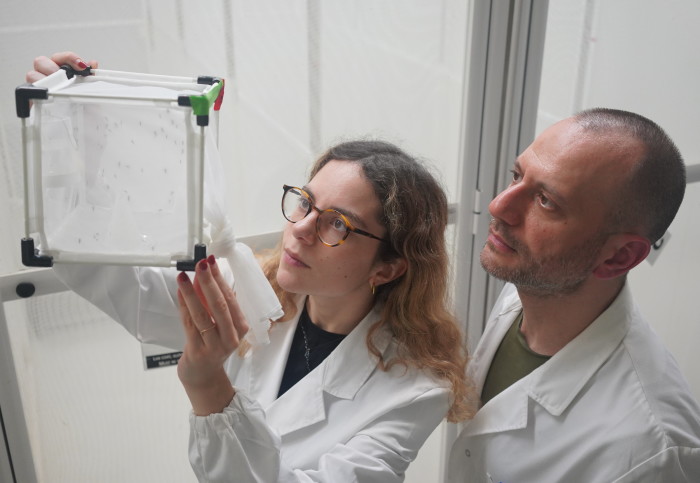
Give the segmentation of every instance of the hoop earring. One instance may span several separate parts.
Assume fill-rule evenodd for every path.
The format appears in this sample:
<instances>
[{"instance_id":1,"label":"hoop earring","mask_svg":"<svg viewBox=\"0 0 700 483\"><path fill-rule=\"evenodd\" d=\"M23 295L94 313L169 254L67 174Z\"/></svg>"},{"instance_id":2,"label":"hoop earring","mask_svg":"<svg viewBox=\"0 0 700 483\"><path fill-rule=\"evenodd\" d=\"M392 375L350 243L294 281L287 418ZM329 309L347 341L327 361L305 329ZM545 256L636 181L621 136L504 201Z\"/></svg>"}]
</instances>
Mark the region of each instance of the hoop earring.
<instances>
[{"instance_id":1,"label":"hoop earring","mask_svg":"<svg viewBox=\"0 0 700 483\"><path fill-rule=\"evenodd\" d=\"M369 282L372 294L373 295L375 295L375 286L371 281Z\"/></svg>"}]
</instances>

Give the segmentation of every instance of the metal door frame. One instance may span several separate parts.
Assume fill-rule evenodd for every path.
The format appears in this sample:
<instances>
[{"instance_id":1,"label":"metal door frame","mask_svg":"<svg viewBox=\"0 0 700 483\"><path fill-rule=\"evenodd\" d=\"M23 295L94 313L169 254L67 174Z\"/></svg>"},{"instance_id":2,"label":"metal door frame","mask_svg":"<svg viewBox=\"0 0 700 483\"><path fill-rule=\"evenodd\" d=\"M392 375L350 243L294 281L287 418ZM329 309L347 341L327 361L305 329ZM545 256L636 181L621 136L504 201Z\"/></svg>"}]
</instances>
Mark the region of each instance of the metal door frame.
<instances>
[{"instance_id":1,"label":"metal door frame","mask_svg":"<svg viewBox=\"0 0 700 483\"><path fill-rule=\"evenodd\" d=\"M460 177L461 181L456 218L455 261L455 313L463 325L467 338L465 344L472 354L482 334L487 317L504 283L490 277L481 267L479 259L480 252L487 238L489 222L488 204L507 184L508 172L516 156L532 142L535 133L548 6L548 0L473 0L470 25L471 31L470 45L466 47L468 79L463 108L463 129L461 147ZM460 425L448 424L444 433L442 471L439 481L445 481L450 448L460 429Z\"/></svg>"},{"instance_id":2,"label":"metal door frame","mask_svg":"<svg viewBox=\"0 0 700 483\"><path fill-rule=\"evenodd\" d=\"M515 158L534 139L547 14L548 0L474 1L471 46L466 53L470 56L461 152L461 189L457 217L457 237L455 252L465 254L456 258L455 285L463 296L457 296L455 306L458 317L466 323L466 330L469 335L468 346L472 351L482 332L486 317L502 285L492 282L480 266L479 253L487 238L489 221L488 204L507 184L507 174Z\"/></svg>"}]
</instances>

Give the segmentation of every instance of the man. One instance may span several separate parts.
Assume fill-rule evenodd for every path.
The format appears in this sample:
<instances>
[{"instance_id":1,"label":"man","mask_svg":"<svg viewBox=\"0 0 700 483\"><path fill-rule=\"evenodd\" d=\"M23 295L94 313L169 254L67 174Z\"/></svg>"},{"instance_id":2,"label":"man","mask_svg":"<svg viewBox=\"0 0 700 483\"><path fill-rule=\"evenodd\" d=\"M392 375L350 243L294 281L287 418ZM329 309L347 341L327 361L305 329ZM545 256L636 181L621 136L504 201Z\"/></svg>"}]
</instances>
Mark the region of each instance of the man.
<instances>
[{"instance_id":1,"label":"man","mask_svg":"<svg viewBox=\"0 0 700 483\"><path fill-rule=\"evenodd\" d=\"M481 263L491 275L508 282L495 306L473 359L470 371L482 395L482 407L457 438L450 457L449 480L453 482L700 482L700 409L674 361L638 311L625 284L626 274L648 255L651 243L660 238L672 221L683 198L686 174L681 156L671 140L656 124L639 115L610 109L592 109L558 123L546 130L516 159L511 184L489 204L492 219L487 242L481 254Z\"/></svg>"}]
</instances>

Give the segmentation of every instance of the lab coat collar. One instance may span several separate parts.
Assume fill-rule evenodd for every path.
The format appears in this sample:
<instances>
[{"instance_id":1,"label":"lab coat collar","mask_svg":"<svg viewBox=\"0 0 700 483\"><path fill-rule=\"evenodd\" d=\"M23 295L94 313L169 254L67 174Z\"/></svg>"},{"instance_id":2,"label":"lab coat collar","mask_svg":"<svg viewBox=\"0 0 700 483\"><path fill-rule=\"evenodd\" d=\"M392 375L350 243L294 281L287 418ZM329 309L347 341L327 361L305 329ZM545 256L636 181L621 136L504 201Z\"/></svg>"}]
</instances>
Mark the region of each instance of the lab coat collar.
<instances>
[{"instance_id":1,"label":"lab coat collar","mask_svg":"<svg viewBox=\"0 0 700 483\"><path fill-rule=\"evenodd\" d=\"M482 407L464 429L465 436L526 428L528 421L528 400L532 399L554 416L560 416L622 341L629 328L631 321L627 314L632 313L633 300L626 284L616 299L592 324L544 364L527 376L509 387ZM477 348L473 373L477 387L481 389L493 357L503 337L522 307L514 287L512 293L506 292L498 304L492 329L485 336L484 345Z\"/></svg>"},{"instance_id":2,"label":"lab coat collar","mask_svg":"<svg viewBox=\"0 0 700 483\"><path fill-rule=\"evenodd\" d=\"M467 422L462 433L464 437L473 435L519 429L525 427L527 422L528 392L523 389L522 379L505 390L493 399L478 411L473 419ZM507 331L522 309L520 300L514 286L506 285L495 305L485 333L480 341L469 365L469 375L480 393L495 353ZM496 402L505 400L503 404Z\"/></svg>"},{"instance_id":3,"label":"lab coat collar","mask_svg":"<svg viewBox=\"0 0 700 483\"><path fill-rule=\"evenodd\" d=\"M294 318L288 321L274 323L269 333L270 343L266 346L254 347L248 352L251 358L250 369L247 380L241 385L250 392L264 408L276 400L284 372L292 341L301 311L300 309ZM297 301L303 303L304 297L299 297Z\"/></svg>"},{"instance_id":4,"label":"lab coat collar","mask_svg":"<svg viewBox=\"0 0 700 483\"><path fill-rule=\"evenodd\" d=\"M559 416L566 410L573 400L620 344L630 327L633 302L630 291L626 284L611 305L590 325L580 334L552 357L549 361L533 372L530 378L531 384L529 391L530 396L554 416Z\"/></svg>"},{"instance_id":5,"label":"lab coat collar","mask_svg":"<svg viewBox=\"0 0 700 483\"><path fill-rule=\"evenodd\" d=\"M509 328L522 309L522 305L515 287L509 284L504 289L496 302L487 327L468 366L469 375L478 391L481 392L492 361L499 346Z\"/></svg>"},{"instance_id":6,"label":"lab coat collar","mask_svg":"<svg viewBox=\"0 0 700 483\"><path fill-rule=\"evenodd\" d=\"M270 424L278 430L281 436L324 420L326 416L324 400L324 392L341 399L353 399L357 393L377 367L377 359L369 353L366 342L368 331L379 318L379 309L375 307L319 366L297 383L278 399L271 403L267 409L267 416ZM382 327L376 334L374 341L380 353L385 353L392 339L388 328ZM288 354L289 345L285 345L284 355ZM286 361L280 365L283 372ZM304 303L305 299L301 298L300 303ZM293 326L298 322L298 316Z\"/></svg>"}]
</instances>

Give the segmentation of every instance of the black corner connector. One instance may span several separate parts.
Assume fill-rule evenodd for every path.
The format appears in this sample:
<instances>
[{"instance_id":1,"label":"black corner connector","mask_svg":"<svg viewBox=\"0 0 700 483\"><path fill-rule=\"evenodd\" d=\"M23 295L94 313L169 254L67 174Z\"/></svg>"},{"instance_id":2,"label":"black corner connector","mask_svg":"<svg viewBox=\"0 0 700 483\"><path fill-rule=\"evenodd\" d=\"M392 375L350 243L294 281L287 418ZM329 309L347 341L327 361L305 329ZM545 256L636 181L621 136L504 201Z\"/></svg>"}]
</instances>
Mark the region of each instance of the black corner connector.
<instances>
[{"instance_id":1,"label":"black corner connector","mask_svg":"<svg viewBox=\"0 0 700 483\"><path fill-rule=\"evenodd\" d=\"M16 110L18 118L28 118L30 114L31 100L34 99L48 99L48 88L38 87L28 83L17 87L15 90Z\"/></svg>"},{"instance_id":2,"label":"black corner connector","mask_svg":"<svg viewBox=\"0 0 700 483\"><path fill-rule=\"evenodd\" d=\"M212 85L221 81L219 77L207 76L199 76L197 79L197 84L201 84Z\"/></svg>"},{"instance_id":3,"label":"black corner connector","mask_svg":"<svg viewBox=\"0 0 700 483\"><path fill-rule=\"evenodd\" d=\"M194 259L190 260L178 261L176 265L177 270L184 271L194 271L197 263L201 260L207 258L206 248L206 244L196 244L194 247Z\"/></svg>"},{"instance_id":4,"label":"black corner connector","mask_svg":"<svg viewBox=\"0 0 700 483\"><path fill-rule=\"evenodd\" d=\"M53 260L52 256L38 255L38 251L34 245L34 240L31 238L23 238L21 241L21 252L23 265L31 267L51 267L53 264Z\"/></svg>"},{"instance_id":5,"label":"black corner connector","mask_svg":"<svg viewBox=\"0 0 700 483\"><path fill-rule=\"evenodd\" d=\"M191 101L189 95L178 95L178 105L182 107L191 107ZM209 123L209 115L197 115L196 118L196 125L201 126L207 127Z\"/></svg>"},{"instance_id":6,"label":"black corner connector","mask_svg":"<svg viewBox=\"0 0 700 483\"><path fill-rule=\"evenodd\" d=\"M30 115L31 99L40 99L44 100L48 99L48 88L35 86L32 84L28 83L17 87L15 90L15 95L17 116L20 118L28 118ZM68 79L70 79L77 75L87 76L92 74L90 67L80 71L74 69L68 65L62 65L60 68L66 72Z\"/></svg>"},{"instance_id":7,"label":"black corner connector","mask_svg":"<svg viewBox=\"0 0 700 483\"><path fill-rule=\"evenodd\" d=\"M75 75L88 76L92 74L90 66L83 70L75 70L71 65L63 64L60 68L65 71L68 79L72 79Z\"/></svg>"}]
</instances>

